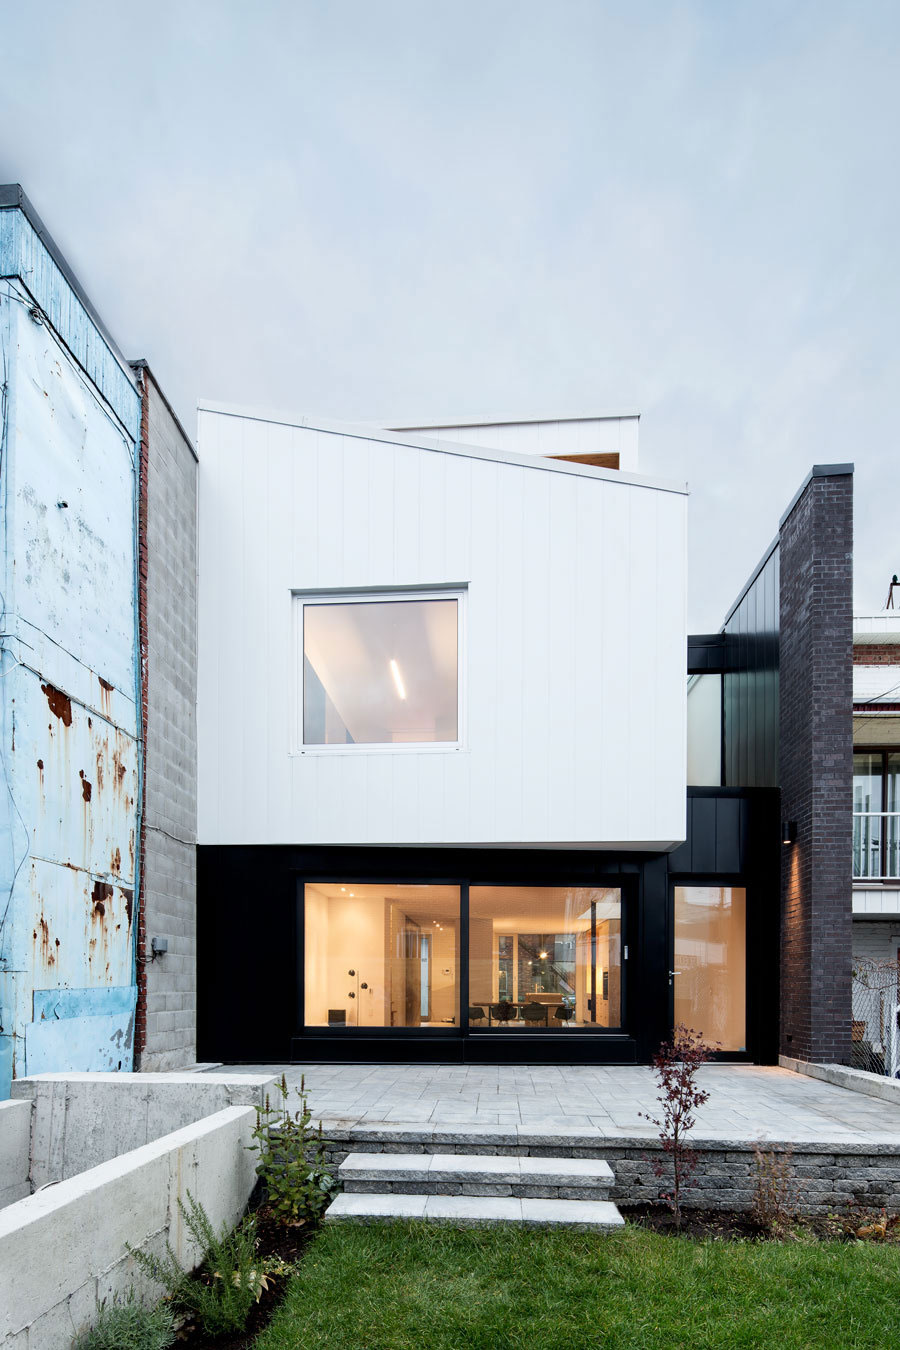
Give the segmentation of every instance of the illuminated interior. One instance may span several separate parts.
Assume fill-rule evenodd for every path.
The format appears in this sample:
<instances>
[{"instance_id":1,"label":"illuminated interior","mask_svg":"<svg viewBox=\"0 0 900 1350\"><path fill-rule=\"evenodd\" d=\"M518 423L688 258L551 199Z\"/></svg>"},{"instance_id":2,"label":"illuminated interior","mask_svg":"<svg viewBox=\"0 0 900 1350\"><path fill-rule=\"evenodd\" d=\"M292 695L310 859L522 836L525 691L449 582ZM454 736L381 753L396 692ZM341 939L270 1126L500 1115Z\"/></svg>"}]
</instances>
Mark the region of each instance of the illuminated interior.
<instances>
[{"instance_id":1,"label":"illuminated interior","mask_svg":"<svg viewBox=\"0 0 900 1350\"><path fill-rule=\"evenodd\" d=\"M460 890L459 886L311 883L305 885L305 1022L310 1027L438 1028L460 1026ZM472 887L469 920L469 1025L471 1030L554 1031L621 1026L622 1017L621 892L610 888L520 887Z\"/></svg>"},{"instance_id":2,"label":"illuminated interior","mask_svg":"<svg viewBox=\"0 0 900 1350\"><path fill-rule=\"evenodd\" d=\"M674 1021L697 1030L715 1049L726 1051L746 1050L746 893L743 887L713 886L676 886L674 900Z\"/></svg>"},{"instance_id":3,"label":"illuminated interior","mask_svg":"<svg viewBox=\"0 0 900 1350\"><path fill-rule=\"evenodd\" d=\"M303 603L303 744L318 745L455 743L458 737L458 599L405 599Z\"/></svg>"}]
</instances>

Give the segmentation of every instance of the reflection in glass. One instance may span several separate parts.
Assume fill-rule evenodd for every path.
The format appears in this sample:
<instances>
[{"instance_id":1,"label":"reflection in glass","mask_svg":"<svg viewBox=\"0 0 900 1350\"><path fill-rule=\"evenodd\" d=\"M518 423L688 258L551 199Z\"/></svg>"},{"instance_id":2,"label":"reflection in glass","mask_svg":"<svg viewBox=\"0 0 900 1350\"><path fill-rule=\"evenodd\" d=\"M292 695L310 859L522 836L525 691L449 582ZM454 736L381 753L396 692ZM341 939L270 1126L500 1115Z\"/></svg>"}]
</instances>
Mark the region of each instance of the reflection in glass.
<instances>
[{"instance_id":1,"label":"reflection in glass","mask_svg":"<svg viewBox=\"0 0 900 1350\"><path fill-rule=\"evenodd\" d=\"M458 737L458 601L454 598L360 602L310 603L303 604L303 744L310 745L454 743Z\"/></svg>"},{"instance_id":2,"label":"reflection in glass","mask_svg":"<svg viewBox=\"0 0 900 1350\"><path fill-rule=\"evenodd\" d=\"M305 887L305 1021L308 1026L372 1027L437 1027L459 1025L459 964L458 945L460 894L457 886L307 883Z\"/></svg>"},{"instance_id":3,"label":"reflection in glass","mask_svg":"<svg viewBox=\"0 0 900 1350\"><path fill-rule=\"evenodd\" d=\"M622 932L621 891L612 888L525 887L482 886L470 889L469 946L469 1014L471 1026L523 1030L618 1027L622 1020L621 938Z\"/></svg>"},{"instance_id":4,"label":"reflection in glass","mask_svg":"<svg viewBox=\"0 0 900 1350\"><path fill-rule=\"evenodd\" d=\"M716 673L690 675L687 686L687 785L716 786L722 783L722 676Z\"/></svg>"},{"instance_id":5,"label":"reflection in glass","mask_svg":"<svg viewBox=\"0 0 900 1350\"><path fill-rule=\"evenodd\" d=\"M746 894L744 888L716 886L677 886L675 890L674 913L674 1021L699 1031L706 1041L722 1051L737 1051L746 1049Z\"/></svg>"}]
</instances>

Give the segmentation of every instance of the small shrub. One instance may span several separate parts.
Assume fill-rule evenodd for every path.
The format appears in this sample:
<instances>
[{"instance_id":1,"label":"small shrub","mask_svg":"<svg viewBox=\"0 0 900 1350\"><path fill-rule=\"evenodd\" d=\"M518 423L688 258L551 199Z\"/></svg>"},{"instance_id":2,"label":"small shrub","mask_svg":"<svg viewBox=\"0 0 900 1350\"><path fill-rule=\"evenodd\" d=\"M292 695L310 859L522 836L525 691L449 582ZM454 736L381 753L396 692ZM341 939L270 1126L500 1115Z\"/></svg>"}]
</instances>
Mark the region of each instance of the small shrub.
<instances>
[{"instance_id":1,"label":"small shrub","mask_svg":"<svg viewBox=\"0 0 900 1350\"><path fill-rule=\"evenodd\" d=\"M324 1153L325 1142L321 1130L312 1128L304 1078L296 1092L300 1107L292 1113L288 1106L289 1095L285 1075L277 1085L281 1104L273 1108L267 1095L264 1109L257 1109L257 1121L253 1133L255 1143L249 1146L258 1152L256 1171L265 1188L266 1202L273 1216L282 1223L297 1225L317 1220L332 1198L336 1185L334 1177L326 1165Z\"/></svg>"},{"instance_id":2,"label":"small shrub","mask_svg":"<svg viewBox=\"0 0 900 1350\"><path fill-rule=\"evenodd\" d=\"M243 1330L253 1307L268 1286L265 1267L257 1256L256 1222L251 1216L233 1229L225 1228L217 1235L203 1207L188 1193L187 1207L179 1200L179 1207L187 1227L205 1255L195 1275L184 1272L168 1242L165 1259L133 1248L129 1249L144 1271L164 1287L175 1305L198 1320L207 1334L211 1336Z\"/></svg>"},{"instance_id":3,"label":"small shrub","mask_svg":"<svg viewBox=\"0 0 900 1350\"><path fill-rule=\"evenodd\" d=\"M696 1166L696 1156L685 1140L696 1122L695 1111L709 1099L709 1093L699 1087L696 1081L697 1070L712 1057L713 1049L703 1041L700 1033L679 1024L674 1029L671 1040L662 1043L652 1062L656 1071L659 1086L658 1099L662 1107L661 1118L640 1113L660 1130L659 1138L666 1156L671 1159L673 1187L664 1197L672 1210L677 1228L681 1227L683 1193ZM653 1166L657 1177L668 1176L668 1170L664 1159L657 1159Z\"/></svg>"},{"instance_id":4,"label":"small shrub","mask_svg":"<svg viewBox=\"0 0 900 1350\"><path fill-rule=\"evenodd\" d=\"M798 1203L799 1185L793 1173L793 1149L789 1146L777 1153L773 1150L764 1150L758 1142L754 1147L755 1175L751 1213L755 1221L772 1236L781 1237L787 1232L795 1216Z\"/></svg>"},{"instance_id":5,"label":"small shrub","mask_svg":"<svg viewBox=\"0 0 900 1350\"><path fill-rule=\"evenodd\" d=\"M99 1304L96 1319L92 1327L81 1334L73 1343L73 1350L167 1350L175 1341L174 1318L170 1309L164 1304L148 1307L135 1300L133 1290L125 1300L104 1301Z\"/></svg>"}]
</instances>

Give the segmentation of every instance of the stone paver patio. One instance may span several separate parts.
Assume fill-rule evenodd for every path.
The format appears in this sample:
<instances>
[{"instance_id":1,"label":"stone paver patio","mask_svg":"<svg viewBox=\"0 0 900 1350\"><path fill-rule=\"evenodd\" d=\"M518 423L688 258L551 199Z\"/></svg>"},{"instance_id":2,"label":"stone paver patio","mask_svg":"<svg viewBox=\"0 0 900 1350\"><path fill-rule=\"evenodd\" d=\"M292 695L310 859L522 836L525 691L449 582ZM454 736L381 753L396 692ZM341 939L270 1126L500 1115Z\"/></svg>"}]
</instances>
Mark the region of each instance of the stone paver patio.
<instances>
[{"instance_id":1,"label":"stone paver patio","mask_svg":"<svg viewBox=\"0 0 900 1350\"><path fill-rule=\"evenodd\" d=\"M653 1136L658 1132L641 1114L657 1112L654 1071L646 1067L333 1064L234 1066L234 1074L256 1072L285 1073L290 1085L304 1077L314 1117L349 1125L381 1122L446 1128L520 1126L552 1132L595 1130L611 1138ZM711 1064L700 1071L703 1085L710 1093L710 1101L700 1110L694 1139L769 1140L900 1145L900 1106L775 1067Z\"/></svg>"}]
</instances>

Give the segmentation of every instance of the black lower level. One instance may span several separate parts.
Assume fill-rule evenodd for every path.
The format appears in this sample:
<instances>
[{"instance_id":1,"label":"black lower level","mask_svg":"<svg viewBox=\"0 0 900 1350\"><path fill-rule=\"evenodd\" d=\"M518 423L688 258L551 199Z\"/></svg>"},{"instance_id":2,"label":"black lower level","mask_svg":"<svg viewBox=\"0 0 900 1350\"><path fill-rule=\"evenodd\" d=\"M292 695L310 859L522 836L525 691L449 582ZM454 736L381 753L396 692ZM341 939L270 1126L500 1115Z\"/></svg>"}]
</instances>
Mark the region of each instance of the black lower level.
<instances>
[{"instance_id":1,"label":"black lower level","mask_svg":"<svg viewBox=\"0 0 900 1350\"><path fill-rule=\"evenodd\" d=\"M666 855L597 851L249 846L202 846L198 848L198 1058L228 1062L318 1062L577 1063L610 1064L646 1063L672 1026L673 894L675 885L725 885L746 887L746 1054L732 1057L773 1064L777 1057L780 839L778 793L767 790L690 789L687 799L687 842ZM618 886L622 890L629 958L623 989L622 1030L605 1032L565 1027L536 1033L444 1027L436 1030L303 1026L303 887L306 880L363 885L368 882L454 884L467 896L469 886Z\"/></svg>"}]
</instances>

